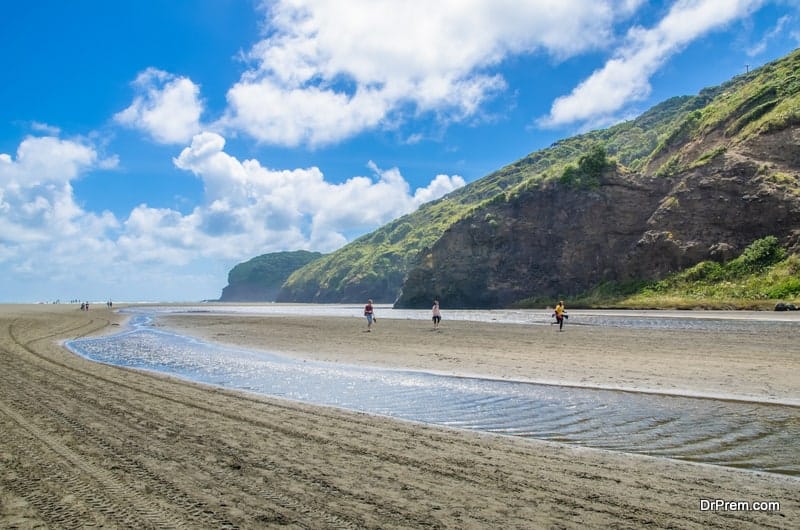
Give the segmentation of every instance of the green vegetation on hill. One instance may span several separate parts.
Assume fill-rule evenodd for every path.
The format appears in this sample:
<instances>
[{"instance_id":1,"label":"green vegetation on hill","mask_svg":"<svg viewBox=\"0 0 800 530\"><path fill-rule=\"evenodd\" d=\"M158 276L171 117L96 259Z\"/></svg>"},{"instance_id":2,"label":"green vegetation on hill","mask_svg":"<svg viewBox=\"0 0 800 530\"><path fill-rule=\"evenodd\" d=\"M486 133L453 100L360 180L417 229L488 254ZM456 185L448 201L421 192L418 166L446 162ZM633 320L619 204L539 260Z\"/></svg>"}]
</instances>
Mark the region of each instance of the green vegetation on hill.
<instances>
[{"instance_id":1,"label":"green vegetation on hill","mask_svg":"<svg viewBox=\"0 0 800 530\"><path fill-rule=\"evenodd\" d=\"M294 272L283 286L278 300L310 302L350 302L369 297L381 302L395 301L409 270L424 260L432 246L458 221L468 218L484 219L487 207L509 201L555 180L576 191L595 188L604 167L617 167L622 172L642 175L672 177L713 163L732 148L756 136L785 129L800 124L800 49L783 58L718 86L705 89L695 96L675 97L655 106L637 118L602 130L593 131L556 142L548 148L537 151L376 230ZM787 181L793 189L797 188L794 174L784 175L775 167L764 166L761 176L772 181Z\"/></svg>"},{"instance_id":2,"label":"green vegetation on hill","mask_svg":"<svg viewBox=\"0 0 800 530\"><path fill-rule=\"evenodd\" d=\"M600 186L600 180L602 175L611 165L607 157L606 149L601 145L597 144L592 146L587 154L580 157L577 165L568 165L564 170L559 180L563 183L574 188L594 189Z\"/></svg>"},{"instance_id":3,"label":"green vegetation on hill","mask_svg":"<svg viewBox=\"0 0 800 530\"><path fill-rule=\"evenodd\" d=\"M754 136L784 129L800 123L800 52L796 51L784 58L737 77L722 85L702 91L696 101L705 103L684 115L660 141L648 158L648 162L658 162L657 174L672 175L681 169L706 162L724 150L723 144L737 145ZM719 140L720 145L714 149L688 158L682 152L675 152L677 148L709 133L714 130L723 130L723 136Z\"/></svg>"},{"instance_id":4,"label":"green vegetation on hill","mask_svg":"<svg viewBox=\"0 0 800 530\"><path fill-rule=\"evenodd\" d=\"M800 255L788 254L773 235L755 241L736 258L724 263L703 261L692 267L655 282L639 282L624 284L605 283L570 301L571 307L689 309L696 308L715 309L772 309L777 301L800 303ZM521 303L520 307L539 307L544 303L553 302L532 299Z\"/></svg>"},{"instance_id":5,"label":"green vegetation on hill","mask_svg":"<svg viewBox=\"0 0 800 530\"><path fill-rule=\"evenodd\" d=\"M393 302L409 269L441 236L451 225L494 201L506 201L528 188L537 186L545 180L562 177L570 167L587 169L600 152L606 164L613 163L605 157L609 154L624 164L642 165L646 157L656 146L660 137L689 109L697 105L695 96L672 99L655 107L635 120L601 131L596 131L557 142L474 182L391 222L298 270L289 277L280 296L279 301L298 301L337 302L360 301L365 295L382 302ZM573 175L582 182L584 173Z\"/></svg>"},{"instance_id":6,"label":"green vegetation on hill","mask_svg":"<svg viewBox=\"0 0 800 530\"><path fill-rule=\"evenodd\" d=\"M245 283L258 283L269 286L282 284L292 271L321 257L321 252L299 251L270 253L258 256L235 266L229 273L228 280L230 284Z\"/></svg>"},{"instance_id":7,"label":"green vegetation on hill","mask_svg":"<svg viewBox=\"0 0 800 530\"><path fill-rule=\"evenodd\" d=\"M271 253L258 256L237 265L228 273L228 284L223 290L220 301L272 301L290 274L299 268L322 257L322 253L299 250L301 251L281 252Z\"/></svg>"}]
</instances>

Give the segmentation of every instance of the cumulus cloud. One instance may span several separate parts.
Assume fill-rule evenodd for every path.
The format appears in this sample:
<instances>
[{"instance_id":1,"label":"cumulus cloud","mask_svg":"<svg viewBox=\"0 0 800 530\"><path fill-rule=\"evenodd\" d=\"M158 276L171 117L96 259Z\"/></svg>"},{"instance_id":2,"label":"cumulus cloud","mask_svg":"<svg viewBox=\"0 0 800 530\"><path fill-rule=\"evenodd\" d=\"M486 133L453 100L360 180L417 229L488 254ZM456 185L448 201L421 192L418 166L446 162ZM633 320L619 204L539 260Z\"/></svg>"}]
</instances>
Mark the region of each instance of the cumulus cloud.
<instances>
[{"instance_id":1,"label":"cumulus cloud","mask_svg":"<svg viewBox=\"0 0 800 530\"><path fill-rule=\"evenodd\" d=\"M149 299L169 299L169 292L186 293L215 289L233 264L259 253L290 249L334 250L349 240L465 184L460 176L437 175L427 186L412 190L397 168L383 170L371 162L368 176L355 176L341 183L328 182L319 167L279 170L267 168L256 160L241 161L225 152L225 139L216 133L206 132L196 135L190 144L173 160L176 167L199 176L205 187L205 200L188 213L140 204L121 220L109 212L95 213L85 211L75 199L72 183L86 173L109 165L108 159L101 159L93 146L81 142L53 137L29 137L21 142L14 156L0 152L0 265L8 278L26 278L30 286L52 285L61 282L75 286L85 285L117 292L127 283L135 280L142 286L134 291ZM7 296L19 287L8 285L0 276L0 287ZM174 283L163 285L164 275L174 276Z\"/></svg>"},{"instance_id":2,"label":"cumulus cloud","mask_svg":"<svg viewBox=\"0 0 800 530\"><path fill-rule=\"evenodd\" d=\"M680 51L690 42L707 33L748 15L762 5L764 0L680 0L675 2L665 17L654 28L635 27L629 30L625 43L606 64L577 86L570 94L556 99L551 108L549 115L539 120L539 124L545 126L556 126L576 122L613 120L613 115L628 103L645 99L652 90L648 80L672 55Z\"/></svg>"},{"instance_id":3,"label":"cumulus cloud","mask_svg":"<svg viewBox=\"0 0 800 530\"><path fill-rule=\"evenodd\" d=\"M153 68L149 68L138 75L133 85L137 93L132 104L114 116L115 120L120 124L145 131L157 142L166 144L187 143L200 129L200 117L203 111L203 105L199 96L199 87L186 77L181 77Z\"/></svg>"},{"instance_id":4,"label":"cumulus cloud","mask_svg":"<svg viewBox=\"0 0 800 530\"><path fill-rule=\"evenodd\" d=\"M6 189L11 188L30 187L52 182L66 183L77 177L82 170L95 164L98 158L96 151L91 147L74 141L62 140L55 137L35 137L31 136L22 141L17 151L15 160L8 154L0 154L0 181Z\"/></svg>"},{"instance_id":5,"label":"cumulus cloud","mask_svg":"<svg viewBox=\"0 0 800 530\"><path fill-rule=\"evenodd\" d=\"M462 187L466 184L462 177L457 175L453 176L439 174L433 179L427 187L417 189L414 194L414 204L418 206L425 203L439 198L458 188Z\"/></svg>"},{"instance_id":6,"label":"cumulus cloud","mask_svg":"<svg viewBox=\"0 0 800 530\"><path fill-rule=\"evenodd\" d=\"M263 143L289 147L305 146L316 147L338 143L368 130L396 128L408 118L429 115L443 125L481 117L486 103L508 87L501 70L504 61L539 52L558 62L590 51L614 49L608 61L569 93L554 100L549 114L537 120L539 126L552 127L579 122L597 127L619 120L619 111L632 103L646 99L651 92L650 79L666 61L695 39L755 12L767 0L677 0L654 28L632 27L618 47L617 25L635 15L645 0L578 0L517 2L512 0L444 0L432 3L422 0L278 0L260 3L266 36L242 55L248 68L227 92L227 107L218 120L204 124L199 120L204 110L197 85L189 79L151 68L141 73L133 84L137 92L132 104L114 117L119 123L143 130L159 143L185 143L203 129L245 134ZM747 50L750 55L760 53L766 42L791 24L785 16L770 34Z\"/></svg>"},{"instance_id":7,"label":"cumulus cloud","mask_svg":"<svg viewBox=\"0 0 800 530\"><path fill-rule=\"evenodd\" d=\"M10 264L14 271L23 274L37 272L47 277L60 275L62 267L69 267L81 261L82 251L93 253L97 246L105 246L106 234L116 228L117 224L113 216L106 212L100 214L86 213L74 200L71 181L102 162L93 147L80 142L52 137L28 137L20 143L15 158L8 154L0 154L0 245L0 263Z\"/></svg>"},{"instance_id":8,"label":"cumulus cloud","mask_svg":"<svg viewBox=\"0 0 800 530\"><path fill-rule=\"evenodd\" d=\"M185 148L174 161L176 167L192 172L203 180L208 206L194 212L196 224L206 236L213 233L225 234L225 241L218 242L214 247L221 252L242 252L243 247L252 252L265 248L311 248L329 251L339 247L349 239L349 235L371 230L425 203L466 184L460 176L439 175L426 187L411 192L410 187L397 168L382 170L373 163L368 164L373 175L352 177L341 183L328 183L319 167L284 170L266 168L257 160L240 161L224 151L225 141L219 134L206 132L195 136L190 147Z\"/></svg>"},{"instance_id":9,"label":"cumulus cloud","mask_svg":"<svg viewBox=\"0 0 800 530\"><path fill-rule=\"evenodd\" d=\"M112 167L116 157L102 159L94 146L81 140L70 140L47 136L23 139L15 154L0 153L0 294L7 300L19 301L86 297L95 300L125 292L129 298L140 296L144 299L184 299L187 293L206 292L228 272L212 265L204 273L168 267L170 263L188 263L202 257L193 246L196 231L192 224L196 216L148 208L144 205L134 210L124 223L109 212L97 213L86 211L75 198L72 183L95 169Z\"/></svg>"},{"instance_id":10,"label":"cumulus cloud","mask_svg":"<svg viewBox=\"0 0 800 530\"><path fill-rule=\"evenodd\" d=\"M336 3L323 0L295 0L265 3L269 36L254 46L247 55L253 65L228 92L229 109L220 123L230 129L243 131L262 142L286 146L330 144L378 126L391 126L403 112L432 113L447 123L476 115L485 101L506 87L506 80L493 69L509 57L541 51L560 59L607 45L615 21L632 13L641 5L641 0L607 0L588 3L578 0L516 2L511 0L444 0L432 3L424 0L344 0Z\"/></svg>"}]
</instances>

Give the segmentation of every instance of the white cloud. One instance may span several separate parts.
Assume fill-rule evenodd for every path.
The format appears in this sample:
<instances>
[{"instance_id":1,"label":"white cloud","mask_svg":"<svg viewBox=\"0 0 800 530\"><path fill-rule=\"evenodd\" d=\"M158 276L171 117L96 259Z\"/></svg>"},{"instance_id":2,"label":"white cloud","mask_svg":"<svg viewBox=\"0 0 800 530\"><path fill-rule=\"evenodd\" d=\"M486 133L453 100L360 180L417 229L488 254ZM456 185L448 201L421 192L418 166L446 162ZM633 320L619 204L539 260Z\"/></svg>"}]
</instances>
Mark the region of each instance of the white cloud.
<instances>
[{"instance_id":1,"label":"white cloud","mask_svg":"<svg viewBox=\"0 0 800 530\"><path fill-rule=\"evenodd\" d=\"M56 182L64 183L76 178L80 172L96 163L98 156L94 149L88 146L77 142L64 140L51 136L37 137L30 136L21 142L16 154L16 161L8 154L0 155L0 183L5 187L29 187Z\"/></svg>"},{"instance_id":2,"label":"white cloud","mask_svg":"<svg viewBox=\"0 0 800 530\"><path fill-rule=\"evenodd\" d=\"M236 117L226 122L240 128L253 137L263 141L294 147L304 142L314 145L331 143L377 125L388 111L387 103L377 91L364 90L352 95L348 95L329 90L322 90L317 87L285 89L266 79L255 83L242 82L234 86L228 93L229 104L235 109Z\"/></svg>"},{"instance_id":3,"label":"white cloud","mask_svg":"<svg viewBox=\"0 0 800 530\"><path fill-rule=\"evenodd\" d=\"M57 136L61 133L60 128L44 123L33 121L31 125L32 130L41 133L52 136Z\"/></svg>"},{"instance_id":4,"label":"white cloud","mask_svg":"<svg viewBox=\"0 0 800 530\"><path fill-rule=\"evenodd\" d=\"M511 0L443 0L435 3L422 0L344 0L336 3L325 0L289 0L265 3L269 37L256 44L247 55L254 64L228 92L229 110L220 123L230 129L243 131L262 142L292 146L302 144L317 145L333 143L372 128L392 125L403 112L431 113L446 122L474 116L486 100L506 87L506 81L495 69L508 57L542 51L560 59L607 45L615 20L631 15L641 4L642 0L610 0L591 2L576 0L519 2Z\"/></svg>"},{"instance_id":5,"label":"white cloud","mask_svg":"<svg viewBox=\"0 0 800 530\"><path fill-rule=\"evenodd\" d=\"M762 37L760 41L756 43L746 50L747 55L751 57L757 56L765 51L771 41L783 33L788 25L792 24L792 17L787 15L782 17L777 21L776 25L772 28Z\"/></svg>"},{"instance_id":6,"label":"white cloud","mask_svg":"<svg viewBox=\"0 0 800 530\"><path fill-rule=\"evenodd\" d=\"M186 77L181 77L153 68L149 68L138 75L133 84L138 93L129 107L115 115L115 120L120 124L145 131L157 142L166 144L187 143L200 129L200 117L203 111L203 105L199 97L199 87Z\"/></svg>"},{"instance_id":7,"label":"white cloud","mask_svg":"<svg viewBox=\"0 0 800 530\"><path fill-rule=\"evenodd\" d=\"M239 161L224 151L224 138L215 133L206 132L195 136L191 146L184 149L175 160L176 167L191 171L204 181L207 206L195 210L196 224L206 238L210 234L225 235L213 247L218 251L225 249L222 254L253 254L267 249L306 248L329 251L339 247L354 233L359 234L377 227L463 185L465 181L459 176L439 175L426 187L411 193L409 185L396 168L383 171L371 162L372 177L356 176L337 184L326 181L322 172L316 167L287 170L275 170L264 167L256 160Z\"/></svg>"},{"instance_id":8,"label":"white cloud","mask_svg":"<svg viewBox=\"0 0 800 530\"><path fill-rule=\"evenodd\" d=\"M81 142L50 137L28 137L21 142L14 157L0 152L0 293L5 297L47 297L45 290L68 284L79 291L73 296L113 296L122 292L126 298L165 300L174 295L183 298L215 296L232 264L264 252L292 249L334 250L351 239L450 191L465 184L460 176L438 175L428 186L412 191L398 169L382 170L370 162L370 176L355 176L340 184L328 182L317 167L282 170L269 169L256 160L239 160L225 152L225 139L216 133L199 133L174 161L176 167L196 174L205 184L205 200L188 213L141 204L120 221L110 211L98 214L85 211L75 199L72 182L88 172L109 165L115 158L100 160L95 147ZM51 297L72 297L73 293L59 293ZM171 277L173 283L165 284L164 277ZM20 294L21 280L27 290Z\"/></svg>"},{"instance_id":9,"label":"white cloud","mask_svg":"<svg viewBox=\"0 0 800 530\"><path fill-rule=\"evenodd\" d=\"M101 261L111 247L107 234L119 226L113 216L106 212L99 214L84 212L74 199L71 181L102 162L93 147L80 142L50 137L28 137L21 142L15 158L8 154L0 154L0 264L3 268L2 283L13 281L14 285L3 285L4 293L19 289L20 278L31 277L36 279L28 285L47 284L64 275L83 270L87 265L96 266L94 259L99 256Z\"/></svg>"},{"instance_id":10,"label":"white cloud","mask_svg":"<svg viewBox=\"0 0 800 530\"><path fill-rule=\"evenodd\" d=\"M420 205L431 201L441 197L454 190L464 186L466 184L463 178L457 175L452 176L441 174L435 177L426 188L419 188L415 191L414 198L414 204Z\"/></svg>"},{"instance_id":11,"label":"white cloud","mask_svg":"<svg viewBox=\"0 0 800 530\"><path fill-rule=\"evenodd\" d=\"M675 2L666 16L654 27L650 29L635 27L629 30L626 42L604 66L578 85L570 94L556 99L551 108L550 114L539 121L542 126L556 126L581 121L597 121L608 120L628 103L645 99L651 91L649 79L672 55L678 52L693 40L748 15L763 4L763 0L680 0Z\"/></svg>"},{"instance_id":12,"label":"white cloud","mask_svg":"<svg viewBox=\"0 0 800 530\"><path fill-rule=\"evenodd\" d=\"M15 154L0 153L0 295L5 300L24 301L52 299L88 298L94 300L122 294L128 299L184 299L198 293L212 294L224 280L229 263L205 259L204 245L212 249L221 238L209 237L202 232L202 217L198 212L184 216L177 212L149 208L143 205L133 210L123 223L109 212L95 213L85 211L75 199L72 182L94 169L112 167L116 157L101 160L95 148L85 142L48 137L28 137L21 142ZM237 234L240 239L245 239L247 234Z\"/></svg>"}]
</instances>

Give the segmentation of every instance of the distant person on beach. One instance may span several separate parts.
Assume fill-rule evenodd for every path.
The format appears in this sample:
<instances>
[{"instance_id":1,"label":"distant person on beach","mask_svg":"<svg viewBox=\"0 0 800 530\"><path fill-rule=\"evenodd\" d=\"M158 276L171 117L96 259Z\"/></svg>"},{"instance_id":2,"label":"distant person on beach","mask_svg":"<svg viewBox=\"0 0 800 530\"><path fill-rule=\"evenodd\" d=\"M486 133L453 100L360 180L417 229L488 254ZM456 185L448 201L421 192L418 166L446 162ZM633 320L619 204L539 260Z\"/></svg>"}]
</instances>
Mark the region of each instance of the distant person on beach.
<instances>
[{"instance_id":1,"label":"distant person on beach","mask_svg":"<svg viewBox=\"0 0 800 530\"><path fill-rule=\"evenodd\" d=\"M367 320L367 332L371 331L372 322L377 320L374 315L374 311L372 303L373 303L372 299L369 299L364 309L364 315Z\"/></svg>"},{"instance_id":2,"label":"distant person on beach","mask_svg":"<svg viewBox=\"0 0 800 530\"><path fill-rule=\"evenodd\" d=\"M559 331L562 331L563 327L564 320L566 316L565 313L565 306L563 300L559 301L554 310L554 315L556 319L556 322L559 326Z\"/></svg>"},{"instance_id":3,"label":"distant person on beach","mask_svg":"<svg viewBox=\"0 0 800 530\"><path fill-rule=\"evenodd\" d=\"M441 315L439 303L439 299L435 299L433 305L432 309L432 313L433 329L438 331L439 324L441 321Z\"/></svg>"}]
</instances>

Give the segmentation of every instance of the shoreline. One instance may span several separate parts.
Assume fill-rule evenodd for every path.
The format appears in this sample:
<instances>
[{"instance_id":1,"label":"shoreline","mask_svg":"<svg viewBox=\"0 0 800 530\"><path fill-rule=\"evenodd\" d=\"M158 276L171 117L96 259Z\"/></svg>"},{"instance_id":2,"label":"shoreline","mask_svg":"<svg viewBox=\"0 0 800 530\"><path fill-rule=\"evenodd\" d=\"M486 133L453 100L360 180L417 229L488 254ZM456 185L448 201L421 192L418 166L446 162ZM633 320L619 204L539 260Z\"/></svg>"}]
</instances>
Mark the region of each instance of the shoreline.
<instances>
[{"instance_id":1,"label":"shoreline","mask_svg":"<svg viewBox=\"0 0 800 530\"><path fill-rule=\"evenodd\" d=\"M359 318L270 315L242 315L194 313L159 315L153 325L223 345L253 348L297 358L328 362L425 371L445 375L521 381L539 384L688 397L792 406L800 406L800 348L789 329L768 336L724 331L663 330L567 325L563 333L546 326L451 320L443 322L438 332L432 332L429 323L422 320L380 319L370 334L361 333L363 324Z\"/></svg>"},{"instance_id":2,"label":"shoreline","mask_svg":"<svg viewBox=\"0 0 800 530\"><path fill-rule=\"evenodd\" d=\"M288 527L419 528L558 527L580 529L599 527L762 528L792 528L800 515L799 478L548 442L444 428L209 387L166 376L91 362L60 347L58 341L113 330L121 315L98 309L87 314L71 308L0 306L0 527L132 527L257 528ZM386 366L406 359L423 368L465 371L471 362L475 372L510 377L540 364L541 354L520 356L520 351L499 352L496 360L485 359L486 347L508 337L509 327L465 325L458 333L423 334L418 322L379 327L379 333L361 333L362 320L328 321L321 331L316 321L237 317L226 324L200 318L182 324L221 341L259 343L263 349L282 349L299 354L298 337L317 346L314 357L362 359ZM702 499L780 501L779 511L705 511L698 508ZM645 366L662 350L664 335L641 343L645 336L634 333L634 343L646 346L638 357ZM571 370L590 371L604 364L566 354L559 359ZM765 360L736 355L724 358L740 367L769 368ZM619 377L649 377L653 369L632 368ZM597 337L564 332L571 340L597 343ZM252 336L219 335L246 328ZM684 345L679 334L670 336L681 351ZM774 395L793 395L779 384ZM377 352L376 344L389 343L388 351ZM665 373L667 383L683 372ZM328 336L321 343L313 330ZM705 371L714 373L714 358Z\"/></svg>"},{"instance_id":3,"label":"shoreline","mask_svg":"<svg viewBox=\"0 0 800 530\"><path fill-rule=\"evenodd\" d=\"M783 400L762 400L755 397L744 397L731 394L698 393L675 391L666 391L643 387L592 386L573 383L566 381L549 381L530 379L509 379L497 377L490 377L475 373L454 373L431 370L421 370L402 368L392 368L378 367L383 369L397 370L458 378L473 379L489 381L510 382L536 385L591 390L651 395L656 396L714 400L726 402L771 406L800 408L800 398ZM298 359L302 357L292 357Z\"/></svg>"}]
</instances>

